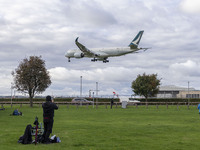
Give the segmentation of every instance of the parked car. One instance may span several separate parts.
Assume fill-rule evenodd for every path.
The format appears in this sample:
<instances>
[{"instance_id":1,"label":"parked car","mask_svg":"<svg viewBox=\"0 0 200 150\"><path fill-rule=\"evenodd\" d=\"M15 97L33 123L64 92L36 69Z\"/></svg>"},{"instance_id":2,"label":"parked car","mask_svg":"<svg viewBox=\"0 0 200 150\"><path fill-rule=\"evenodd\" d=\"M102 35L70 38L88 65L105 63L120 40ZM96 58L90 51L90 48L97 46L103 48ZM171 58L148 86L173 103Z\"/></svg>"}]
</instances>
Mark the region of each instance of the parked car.
<instances>
[{"instance_id":1,"label":"parked car","mask_svg":"<svg viewBox=\"0 0 200 150\"><path fill-rule=\"evenodd\" d=\"M82 98L73 98L71 102L77 104L84 104L82 105L87 104L93 104L93 101L90 101L86 99Z\"/></svg>"}]
</instances>

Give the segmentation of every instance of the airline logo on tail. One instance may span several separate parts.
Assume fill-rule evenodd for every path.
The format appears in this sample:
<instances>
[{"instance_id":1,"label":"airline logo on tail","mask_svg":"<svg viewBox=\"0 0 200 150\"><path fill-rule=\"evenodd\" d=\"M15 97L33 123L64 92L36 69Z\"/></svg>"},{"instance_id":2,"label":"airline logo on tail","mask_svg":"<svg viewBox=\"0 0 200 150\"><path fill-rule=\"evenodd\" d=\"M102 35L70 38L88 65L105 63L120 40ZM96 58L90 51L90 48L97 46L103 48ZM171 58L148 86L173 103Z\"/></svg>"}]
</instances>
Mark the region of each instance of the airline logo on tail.
<instances>
[{"instance_id":1,"label":"airline logo on tail","mask_svg":"<svg viewBox=\"0 0 200 150\"><path fill-rule=\"evenodd\" d=\"M144 31L140 31L129 45L130 48L132 49L136 49L138 46Z\"/></svg>"}]
</instances>

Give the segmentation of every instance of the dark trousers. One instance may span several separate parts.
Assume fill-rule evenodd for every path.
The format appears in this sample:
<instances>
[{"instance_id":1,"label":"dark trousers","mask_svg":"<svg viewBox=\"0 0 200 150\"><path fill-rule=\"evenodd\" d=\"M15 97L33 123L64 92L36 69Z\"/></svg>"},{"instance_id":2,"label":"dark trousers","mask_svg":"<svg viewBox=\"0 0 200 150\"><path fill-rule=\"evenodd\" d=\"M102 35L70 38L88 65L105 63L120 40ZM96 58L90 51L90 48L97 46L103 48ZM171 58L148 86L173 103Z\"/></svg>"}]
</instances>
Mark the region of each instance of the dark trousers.
<instances>
[{"instance_id":1,"label":"dark trousers","mask_svg":"<svg viewBox=\"0 0 200 150\"><path fill-rule=\"evenodd\" d=\"M110 104L112 110L113 103Z\"/></svg>"},{"instance_id":2,"label":"dark trousers","mask_svg":"<svg viewBox=\"0 0 200 150\"><path fill-rule=\"evenodd\" d=\"M53 124L54 120L53 122L53 119L49 119L51 120L44 120L44 133L43 134L44 142L49 142L49 137L52 132Z\"/></svg>"}]
</instances>

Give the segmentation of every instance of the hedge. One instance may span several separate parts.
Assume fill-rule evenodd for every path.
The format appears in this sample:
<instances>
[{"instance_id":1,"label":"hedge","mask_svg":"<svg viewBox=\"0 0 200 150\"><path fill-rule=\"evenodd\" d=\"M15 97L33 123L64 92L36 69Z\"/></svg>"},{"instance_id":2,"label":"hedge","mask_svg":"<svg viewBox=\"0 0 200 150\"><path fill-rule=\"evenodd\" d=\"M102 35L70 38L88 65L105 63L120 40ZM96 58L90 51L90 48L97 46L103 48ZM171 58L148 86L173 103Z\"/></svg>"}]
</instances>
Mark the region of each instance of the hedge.
<instances>
[{"instance_id":1,"label":"hedge","mask_svg":"<svg viewBox=\"0 0 200 150\"><path fill-rule=\"evenodd\" d=\"M179 98L148 98L147 102L148 101L149 102L189 102L187 101L192 102L200 102L200 99L193 99ZM140 99L142 98L134 98L134 100L138 100L142 102L146 102L146 98L145 100L145 98Z\"/></svg>"},{"instance_id":2,"label":"hedge","mask_svg":"<svg viewBox=\"0 0 200 150\"><path fill-rule=\"evenodd\" d=\"M188 99L172 98L150 98L149 97L148 102L188 102ZM54 98L54 101L57 102L71 102L73 98L74 97L70 97L68 98ZM29 98L13 98L12 100L13 102L17 101L15 102L25 101L29 101ZM111 98L98 98L98 102L110 102L111 100ZM33 101L44 102L45 100L45 98L34 98ZM146 99L142 98L143 99L139 98L131 98L135 100L139 100L141 102L146 102ZM200 99L189 99L189 102L200 102ZM0 101L11 101L11 99L9 98L0 98ZM120 99L116 98L115 97L114 102L119 102L119 100ZM93 101L93 98L84 98L88 100ZM94 98L95 103L96 102L96 98Z\"/></svg>"},{"instance_id":3,"label":"hedge","mask_svg":"<svg viewBox=\"0 0 200 150\"><path fill-rule=\"evenodd\" d=\"M73 98L74 97L69 97L71 98L54 98L54 101L57 102L71 102ZM25 101L29 101L29 98L13 98L12 101L15 102ZM111 100L111 98L97 98L98 102L110 102ZM44 102L45 100L45 98L33 98L33 101L38 102ZM11 101L11 99L9 98L0 98L0 101ZM93 98L84 98L90 101L93 101ZM119 99L114 99L114 102L119 102ZM94 98L95 103L96 102L96 98Z\"/></svg>"}]
</instances>

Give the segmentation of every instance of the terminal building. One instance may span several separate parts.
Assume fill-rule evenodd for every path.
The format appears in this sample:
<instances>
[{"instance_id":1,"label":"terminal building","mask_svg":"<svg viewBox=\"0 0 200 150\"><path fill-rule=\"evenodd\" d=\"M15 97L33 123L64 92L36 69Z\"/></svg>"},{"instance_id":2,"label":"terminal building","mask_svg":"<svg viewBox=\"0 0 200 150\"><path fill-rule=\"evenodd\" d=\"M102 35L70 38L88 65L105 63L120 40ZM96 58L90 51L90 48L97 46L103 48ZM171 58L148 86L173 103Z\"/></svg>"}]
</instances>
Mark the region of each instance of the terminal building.
<instances>
[{"instance_id":1,"label":"terminal building","mask_svg":"<svg viewBox=\"0 0 200 150\"><path fill-rule=\"evenodd\" d=\"M158 93L156 97L159 98L200 98L200 90L195 90L194 88L190 88L180 87L172 85L168 85L170 86L161 86Z\"/></svg>"}]
</instances>

